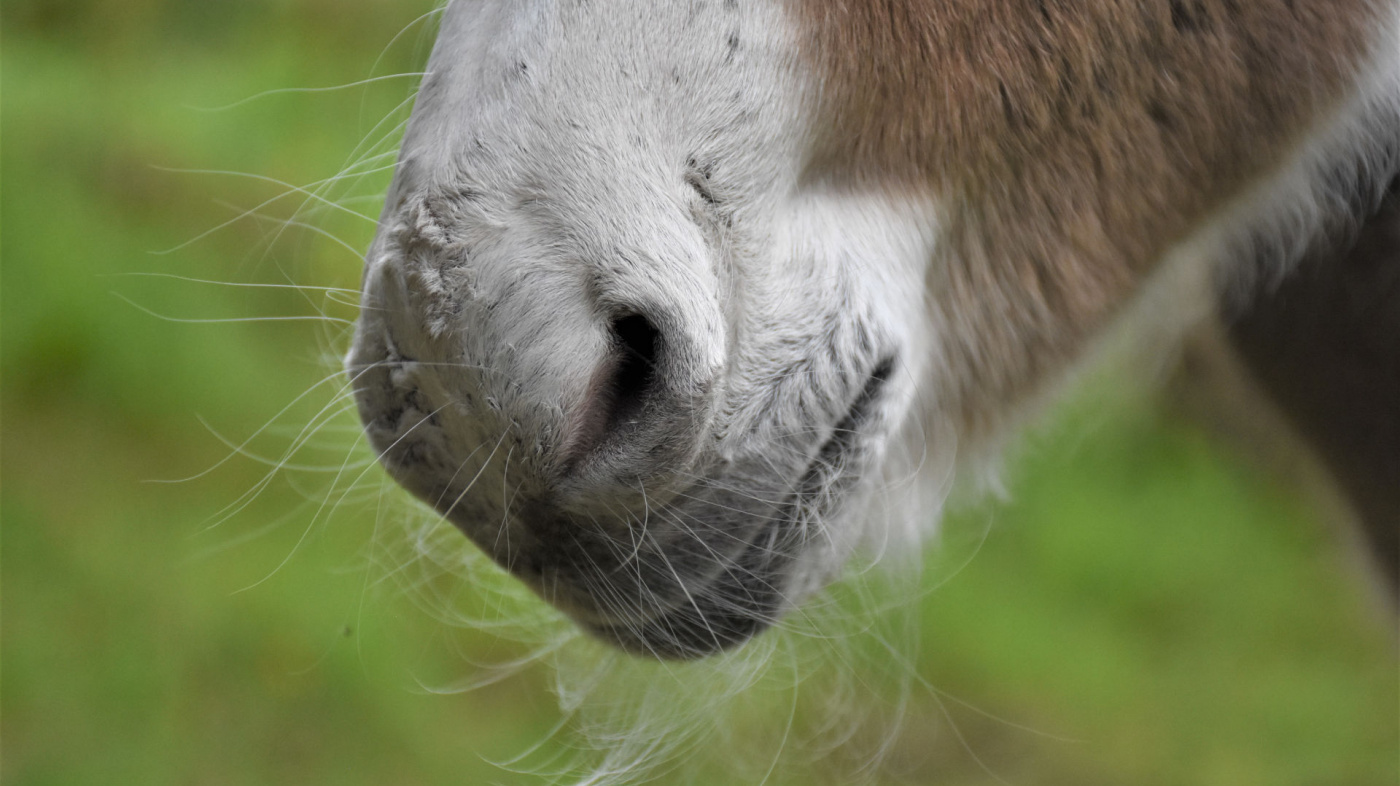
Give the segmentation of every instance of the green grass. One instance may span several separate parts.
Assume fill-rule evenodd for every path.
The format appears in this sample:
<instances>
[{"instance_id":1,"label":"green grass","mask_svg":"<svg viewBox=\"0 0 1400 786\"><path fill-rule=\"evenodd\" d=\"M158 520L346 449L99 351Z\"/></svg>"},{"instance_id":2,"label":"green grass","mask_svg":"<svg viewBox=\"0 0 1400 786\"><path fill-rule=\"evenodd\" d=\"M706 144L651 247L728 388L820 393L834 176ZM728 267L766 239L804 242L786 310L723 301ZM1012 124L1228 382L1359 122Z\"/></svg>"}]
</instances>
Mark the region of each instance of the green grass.
<instances>
[{"instance_id":1,"label":"green grass","mask_svg":"<svg viewBox=\"0 0 1400 786\"><path fill-rule=\"evenodd\" d=\"M430 7L425 3L290 0L234 3L158 0L105 3L16 0L5 7L0 263L0 382L3 386L3 668L0 777L6 784L542 783L494 765L542 738L559 718L544 665L467 694L435 695L420 688L473 676L476 662L518 656L521 645L445 628L372 559L398 553L394 532L378 531L377 469L362 494L319 518L306 500L325 479L314 473L281 473L249 508L210 529L211 516L259 482L265 468L238 458L187 484L147 483L197 474L230 452L199 420L241 441L326 373L339 328L311 323L179 324L152 318L111 293L173 317L315 314L312 303L292 292L237 289L123 274L155 272L229 281L357 286L360 265L354 254L313 234L244 220L169 255L152 255L198 235L280 190L258 179L175 173L157 167L238 170L304 184L339 172L363 135L406 94L407 82L328 94L274 95L224 112L199 112L273 87L331 85L367 77L393 34ZM1400 783L1400 681L1390 621L1375 612L1338 536L1316 522L1300 498L1230 458L1198 433L1125 396L1095 396L1031 440L1010 473L1012 500L955 514L914 611L924 634L917 669L940 693L918 692L882 783L1382 786ZM274 456L330 396L326 389L295 408L250 447ZM386 50L374 73L418 70L422 39L412 31ZM756 696L755 739L786 718L787 692ZM369 241L371 222L325 215L317 221L358 249ZM474 587L430 575L419 588L473 603ZM350 437L336 435L298 460L339 463ZM837 771L831 760L781 773L786 783ZM799 725L820 722L821 697L806 697ZM722 774L728 741L695 766ZM372 196L388 179L379 172L353 192ZM879 657L867 656L868 682L879 683ZM330 315L349 319L354 310L331 303ZM287 217L291 200L270 209Z\"/></svg>"}]
</instances>

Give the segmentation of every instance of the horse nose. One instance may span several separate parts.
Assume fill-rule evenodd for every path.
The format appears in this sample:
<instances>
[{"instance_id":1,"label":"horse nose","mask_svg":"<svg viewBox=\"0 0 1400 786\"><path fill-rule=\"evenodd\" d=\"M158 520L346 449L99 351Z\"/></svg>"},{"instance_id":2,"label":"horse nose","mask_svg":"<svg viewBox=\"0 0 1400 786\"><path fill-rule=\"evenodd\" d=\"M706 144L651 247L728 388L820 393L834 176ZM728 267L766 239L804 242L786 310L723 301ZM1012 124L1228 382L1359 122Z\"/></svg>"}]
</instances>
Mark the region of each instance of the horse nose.
<instances>
[{"instance_id":1,"label":"horse nose","mask_svg":"<svg viewBox=\"0 0 1400 786\"><path fill-rule=\"evenodd\" d=\"M460 483L474 479L486 487L503 485L478 477L478 465L499 440L526 447L510 452L509 485L522 484L518 502L539 505L541 509L603 516L628 515L642 493L654 501L694 472L713 427L725 339L718 311L698 305L697 298L619 297L552 280L538 287L503 286L488 298L467 298L444 284L436 266L392 249L377 258L367 279L357 341L348 363L356 382L357 400L372 443L399 480L436 502L461 497Z\"/></svg>"},{"instance_id":2,"label":"horse nose","mask_svg":"<svg viewBox=\"0 0 1400 786\"><path fill-rule=\"evenodd\" d=\"M475 482L470 500L488 495L481 488L494 487L523 507L608 518L635 513L633 501L643 493L651 501L700 471L701 456L708 456L729 354L728 323L704 245L689 236L653 233L665 241L649 252L546 253L520 240L514 225L482 230L473 214L455 217L450 208L409 201L398 218L381 233L370 253L355 346L348 361L367 434L396 478L428 499L469 500L457 486Z\"/></svg>"}]
</instances>

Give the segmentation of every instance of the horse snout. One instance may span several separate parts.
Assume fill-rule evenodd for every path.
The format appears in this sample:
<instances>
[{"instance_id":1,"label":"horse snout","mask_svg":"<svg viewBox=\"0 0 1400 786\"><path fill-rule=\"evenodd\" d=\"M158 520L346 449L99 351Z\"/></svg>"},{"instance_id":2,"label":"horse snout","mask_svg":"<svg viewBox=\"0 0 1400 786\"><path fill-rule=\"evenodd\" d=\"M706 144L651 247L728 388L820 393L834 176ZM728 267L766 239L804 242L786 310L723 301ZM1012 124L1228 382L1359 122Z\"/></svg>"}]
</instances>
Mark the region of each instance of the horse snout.
<instances>
[{"instance_id":1,"label":"horse snout","mask_svg":"<svg viewBox=\"0 0 1400 786\"><path fill-rule=\"evenodd\" d=\"M510 567L533 565L518 550L560 539L560 520L603 532L622 533L645 519L649 507L666 501L698 474L711 434L721 364L711 347L724 345L712 326L720 321L697 312L692 302L666 303L663 296L626 296L630 281L601 285L570 270L518 263L498 265L400 243L373 257L367 272L357 339L347 362L368 439L394 477Z\"/></svg>"}]
</instances>

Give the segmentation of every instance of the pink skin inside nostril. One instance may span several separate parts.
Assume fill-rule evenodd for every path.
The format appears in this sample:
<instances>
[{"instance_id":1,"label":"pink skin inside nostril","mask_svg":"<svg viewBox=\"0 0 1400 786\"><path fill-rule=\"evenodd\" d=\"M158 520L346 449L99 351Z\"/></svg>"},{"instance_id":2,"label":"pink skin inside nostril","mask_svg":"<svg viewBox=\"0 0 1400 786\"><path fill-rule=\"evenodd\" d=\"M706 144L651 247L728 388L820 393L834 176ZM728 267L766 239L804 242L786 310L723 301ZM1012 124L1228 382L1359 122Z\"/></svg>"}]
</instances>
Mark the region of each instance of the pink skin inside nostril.
<instances>
[{"instance_id":1,"label":"pink skin inside nostril","mask_svg":"<svg viewBox=\"0 0 1400 786\"><path fill-rule=\"evenodd\" d=\"M650 320L636 313L615 318L611 325L612 340L609 352L590 378L581 403L566 415L565 437L561 445L558 462L562 470L568 472L603 443L610 434L623 428L640 415L651 392L660 337Z\"/></svg>"},{"instance_id":2,"label":"pink skin inside nostril","mask_svg":"<svg viewBox=\"0 0 1400 786\"><path fill-rule=\"evenodd\" d=\"M588 382L581 401L565 414L564 436L555 461L563 473L568 474L603 442L607 435L616 394L615 378L622 359L615 353L610 353L599 365Z\"/></svg>"}]
</instances>

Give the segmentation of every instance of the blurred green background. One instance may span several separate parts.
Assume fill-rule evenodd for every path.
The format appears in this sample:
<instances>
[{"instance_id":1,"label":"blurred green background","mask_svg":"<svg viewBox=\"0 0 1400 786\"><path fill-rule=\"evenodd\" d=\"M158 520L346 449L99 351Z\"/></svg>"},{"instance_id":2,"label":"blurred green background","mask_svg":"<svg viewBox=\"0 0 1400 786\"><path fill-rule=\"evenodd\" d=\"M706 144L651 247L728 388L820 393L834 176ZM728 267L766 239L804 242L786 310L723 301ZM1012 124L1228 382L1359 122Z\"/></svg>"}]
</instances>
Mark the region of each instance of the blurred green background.
<instances>
[{"instance_id":1,"label":"blurred green background","mask_svg":"<svg viewBox=\"0 0 1400 786\"><path fill-rule=\"evenodd\" d=\"M0 776L6 784L534 784L548 778L495 765L545 738L538 758L569 750L569 731L547 736L561 717L544 664L465 693L441 695L421 686L456 683L524 652L524 645L442 625L443 610L474 597L471 582L418 562L401 582L407 535L392 523L407 506L351 446L355 427L331 378L353 309L336 290L227 286L196 281L356 288L364 249L377 209L411 77L329 92L281 92L210 112L271 89L330 86L421 69L433 31L425 0L7 0L3 13L0 383L3 387L3 668ZM1392 620L1378 611L1339 534L1320 524L1303 499L1230 456L1198 431L1134 396L1097 396L1062 408L1025 448L1010 473L1011 501L957 513L915 603L925 640L914 665L934 690L917 691L877 783L1386 785L1400 783L1400 698ZM699 783L726 783L724 746L685 765ZM771 782L806 783L833 767L796 756ZM308 422L325 425L271 478L260 458L280 459ZM322 183L321 200L285 187Z\"/></svg>"}]
</instances>

